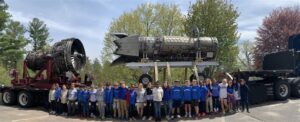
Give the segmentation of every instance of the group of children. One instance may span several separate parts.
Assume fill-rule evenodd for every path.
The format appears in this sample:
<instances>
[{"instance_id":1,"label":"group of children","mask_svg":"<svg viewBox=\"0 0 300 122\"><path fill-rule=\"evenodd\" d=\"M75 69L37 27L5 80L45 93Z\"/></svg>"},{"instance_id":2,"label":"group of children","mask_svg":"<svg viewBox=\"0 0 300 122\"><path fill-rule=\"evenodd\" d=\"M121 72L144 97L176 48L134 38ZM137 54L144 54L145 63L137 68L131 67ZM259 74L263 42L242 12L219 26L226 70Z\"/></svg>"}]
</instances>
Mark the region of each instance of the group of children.
<instances>
[{"instance_id":1,"label":"group of children","mask_svg":"<svg viewBox=\"0 0 300 122\"><path fill-rule=\"evenodd\" d=\"M128 120L136 120L136 117L141 118L143 120L152 120L154 115L155 121L160 121L163 114L169 120L175 118L181 118L182 115L187 118L194 118L198 119L208 114L212 114L220 112L224 114L227 112L235 112L240 110L240 103L242 107L241 110L244 111L244 105L249 113L248 93L249 89L244 80L242 79L238 82L234 80L228 80L224 78L220 84L215 79L207 79L201 82L194 80L192 81L186 80L182 86L178 80L174 81L174 85L170 86L166 80L160 87L159 82L154 82L153 87L150 82L146 87L141 83L136 86L134 83L127 87L124 81L111 85L110 83L106 83L104 87L101 82L97 88L93 86L89 87L82 87L76 88L72 83L69 89L64 85L62 85L62 89L58 84L54 84L49 92L50 114L63 115L71 116L77 114L83 117L90 117L104 119L105 117L112 118L116 118Z\"/></svg>"}]
</instances>

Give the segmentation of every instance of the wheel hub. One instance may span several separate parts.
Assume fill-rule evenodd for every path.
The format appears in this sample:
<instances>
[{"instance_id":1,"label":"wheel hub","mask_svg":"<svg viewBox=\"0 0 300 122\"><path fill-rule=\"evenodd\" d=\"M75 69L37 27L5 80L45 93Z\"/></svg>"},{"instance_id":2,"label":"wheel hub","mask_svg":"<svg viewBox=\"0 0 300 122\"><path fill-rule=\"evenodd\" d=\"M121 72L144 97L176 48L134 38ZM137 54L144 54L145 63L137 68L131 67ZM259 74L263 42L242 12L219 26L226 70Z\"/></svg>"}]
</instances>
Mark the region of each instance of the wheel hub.
<instances>
[{"instance_id":1,"label":"wheel hub","mask_svg":"<svg viewBox=\"0 0 300 122\"><path fill-rule=\"evenodd\" d=\"M25 94L23 93L19 95L19 103L24 106L28 104L28 96Z\"/></svg>"},{"instance_id":2,"label":"wheel hub","mask_svg":"<svg viewBox=\"0 0 300 122\"><path fill-rule=\"evenodd\" d=\"M11 98L11 94L10 96L9 92L4 92L3 96L3 100L5 103L9 103Z\"/></svg>"},{"instance_id":3,"label":"wheel hub","mask_svg":"<svg viewBox=\"0 0 300 122\"><path fill-rule=\"evenodd\" d=\"M288 86L284 84L281 84L279 88L279 94L283 97L287 96L288 92Z\"/></svg>"},{"instance_id":4,"label":"wheel hub","mask_svg":"<svg viewBox=\"0 0 300 122\"><path fill-rule=\"evenodd\" d=\"M148 84L150 82L148 78L144 77L146 78L142 78L142 83L144 84Z\"/></svg>"}]
</instances>

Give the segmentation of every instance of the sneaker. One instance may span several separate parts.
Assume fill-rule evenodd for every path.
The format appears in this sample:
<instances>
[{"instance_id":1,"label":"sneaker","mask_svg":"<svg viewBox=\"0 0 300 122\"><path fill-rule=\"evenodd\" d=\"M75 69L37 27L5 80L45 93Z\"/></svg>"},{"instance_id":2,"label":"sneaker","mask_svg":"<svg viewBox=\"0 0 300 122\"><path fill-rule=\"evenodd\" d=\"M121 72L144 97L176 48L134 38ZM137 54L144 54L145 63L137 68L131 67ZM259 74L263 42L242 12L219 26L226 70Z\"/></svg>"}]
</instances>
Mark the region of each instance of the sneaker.
<instances>
[{"instance_id":1,"label":"sneaker","mask_svg":"<svg viewBox=\"0 0 300 122\"><path fill-rule=\"evenodd\" d=\"M248 111L247 109L247 113L250 113L249 109Z\"/></svg>"},{"instance_id":2,"label":"sneaker","mask_svg":"<svg viewBox=\"0 0 300 122\"><path fill-rule=\"evenodd\" d=\"M152 118L151 115L148 120L150 120L151 122Z\"/></svg>"},{"instance_id":3,"label":"sneaker","mask_svg":"<svg viewBox=\"0 0 300 122\"><path fill-rule=\"evenodd\" d=\"M181 118L181 116L179 115L177 115L177 118Z\"/></svg>"},{"instance_id":4,"label":"sneaker","mask_svg":"<svg viewBox=\"0 0 300 122\"><path fill-rule=\"evenodd\" d=\"M191 114L189 114L189 118L192 118Z\"/></svg>"},{"instance_id":5,"label":"sneaker","mask_svg":"<svg viewBox=\"0 0 300 122\"><path fill-rule=\"evenodd\" d=\"M167 114L166 119L169 120L170 120L170 118Z\"/></svg>"},{"instance_id":6,"label":"sneaker","mask_svg":"<svg viewBox=\"0 0 300 122\"><path fill-rule=\"evenodd\" d=\"M145 115L142 119L142 120L146 120L146 119Z\"/></svg>"},{"instance_id":7,"label":"sneaker","mask_svg":"<svg viewBox=\"0 0 300 122\"><path fill-rule=\"evenodd\" d=\"M188 116L188 114L184 114L186 115L183 117L187 118Z\"/></svg>"},{"instance_id":8,"label":"sneaker","mask_svg":"<svg viewBox=\"0 0 300 122\"><path fill-rule=\"evenodd\" d=\"M171 118L172 119L175 117L172 115Z\"/></svg>"},{"instance_id":9,"label":"sneaker","mask_svg":"<svg viewBox=\"0 0 300 122\"><path fill-rule=\"evenodd\" d=\"M132 121L134 119L130 118L129 117L129 121Z\"/></svg>"},{"instance_id":10,"label":"sneaker","mask_svg":"<svg viewBox=\"0 0 300 122\"><path fill-rule=\"evenodd\" d=\"M132 120L135 121L137 119L134 117L132 117Z\"/></svg>"}]
</instances>

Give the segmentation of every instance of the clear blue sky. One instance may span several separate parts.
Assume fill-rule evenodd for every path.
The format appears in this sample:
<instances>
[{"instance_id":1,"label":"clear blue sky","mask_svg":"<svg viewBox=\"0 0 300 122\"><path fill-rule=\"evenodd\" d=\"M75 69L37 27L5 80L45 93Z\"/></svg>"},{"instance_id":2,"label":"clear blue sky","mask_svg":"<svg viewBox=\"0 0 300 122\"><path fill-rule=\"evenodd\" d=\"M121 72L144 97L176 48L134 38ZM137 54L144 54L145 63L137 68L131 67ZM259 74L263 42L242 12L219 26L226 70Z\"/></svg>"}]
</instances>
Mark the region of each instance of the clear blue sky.
<instances>
[{"instance_id":1,"label":"clear blue sky","mask_svg":"<svg viewBox=\"0 0 300 122\"><path fill-rule=\"evenodd\" d=\"M27 26L29 21L36 17L44 21L49 28L51 37L55 42L65 38L76 37L82 40L83 42L88 56L92 58L99 58L103 47L103 40L111 21L121 15L125 11L130 11L136 8L137 5L144 3L173 3L178 4L183 14L186 14L190 3L194 3L196 0L4 0L9 6L9 12L11 13L13 20L19 21ZM245 40L249 40L254 41L256 34L256 29L261 25L263 18L269 14L274 9L278 7L282 7L298 5L300 4L300 0L231 0L232 2L238 9L240 16L237 21L238 22L239 32L241 36L240 41Z\"/></svg>"}]
</instances>

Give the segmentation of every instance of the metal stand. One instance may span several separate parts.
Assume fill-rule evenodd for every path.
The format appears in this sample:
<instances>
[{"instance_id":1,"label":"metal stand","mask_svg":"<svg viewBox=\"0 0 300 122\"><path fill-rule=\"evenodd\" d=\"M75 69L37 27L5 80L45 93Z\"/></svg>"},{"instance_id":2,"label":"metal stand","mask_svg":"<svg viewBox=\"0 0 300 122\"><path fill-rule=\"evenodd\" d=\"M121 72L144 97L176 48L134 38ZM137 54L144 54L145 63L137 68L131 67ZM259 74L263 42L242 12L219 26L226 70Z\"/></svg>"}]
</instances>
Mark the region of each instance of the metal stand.
<instances>
[{"instance_id":1,"label":"metal stand","mask_svg":"<svg viewBox=\"0 0 300 122\"><path fill-rule=\"evenodd\" d=\"M217 66L218 64L217 62L213 61L194 62L190 61L186 61L182 62L143 62L137 62L127 63L126 66L133 69L142 69L143 73L147 75L151 68L152 67L154 67L154 77L155 81L158 81L158 69L161 68L167 68L168 80L171 80L171 72L170 68L173 67L182 68L186 68L185 71L185 79L187 76L187 68L191 68L192 69L194 74L195 74L198 81L200 80L198 74L199 72L203 72L206 67L211 66Z\"/></svg>"}]
</instances>

